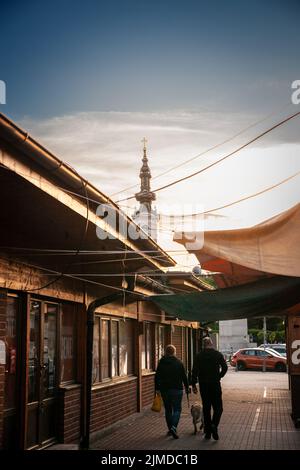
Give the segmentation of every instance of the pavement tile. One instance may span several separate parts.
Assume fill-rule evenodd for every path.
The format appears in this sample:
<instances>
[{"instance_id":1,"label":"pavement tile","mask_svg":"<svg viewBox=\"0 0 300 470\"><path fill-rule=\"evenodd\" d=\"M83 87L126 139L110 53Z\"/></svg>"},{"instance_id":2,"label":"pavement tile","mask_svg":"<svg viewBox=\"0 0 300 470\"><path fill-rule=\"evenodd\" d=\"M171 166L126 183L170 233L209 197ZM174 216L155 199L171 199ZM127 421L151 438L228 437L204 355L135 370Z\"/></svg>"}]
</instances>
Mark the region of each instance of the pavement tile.
<instances>
[{"instance_id":1,"label":"pavement tile","mask_svg":"<svg viewBox=\"0 0 300 470\"><path fill-rule=\"evenodd\" d=\"M91 447L95 449L110 450L195 450L219 450L248 449L252 450L263 449L289 450L300 449L300 430L295 428L290 416L291 408L288 387L288 377L286 373L251 371L236 372L231 368L222 382L224 410L219 428L220 441L206 441L201 432L194 436L192 421L186 398L183 401L183 408L178 430L180 439L176 440L166 436L166 426L163 412L155 413L148 409L141 413L136 414L121 422L119 426L113 428L93 441ZM190 402L196 401L200 397L192 395Z\"/></svg>"}]
</instances>

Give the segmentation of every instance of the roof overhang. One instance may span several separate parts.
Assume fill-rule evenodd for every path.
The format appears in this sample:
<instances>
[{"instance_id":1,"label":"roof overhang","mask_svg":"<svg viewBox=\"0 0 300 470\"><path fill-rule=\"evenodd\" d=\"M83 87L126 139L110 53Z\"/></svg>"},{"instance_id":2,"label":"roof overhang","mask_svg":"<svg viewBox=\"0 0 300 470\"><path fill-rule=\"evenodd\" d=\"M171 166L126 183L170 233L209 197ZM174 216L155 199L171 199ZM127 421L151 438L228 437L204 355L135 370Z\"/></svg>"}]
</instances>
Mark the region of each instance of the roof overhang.
<instances>
[{"instance_id":1,"label":"roof overhang","mask_svg":"<svg viewBox=\"0 0 300 470\"><path fill-rule=\"evenodd\" d=\"M37 266L41 266L61 272L71 263L71 273L76 275L84 274L85 278L101 281L106 273L112 284L121 284L123 272L133 275L140 270L156 270L163 273L167 267L173 266L177 263L151 238L140 238L132 240L121 232L120 227L122 223L134 223L116 204L81 177L75 171L44 148L4 116L0 114L0 137L1 141L0 156L0 192L7 203L2 205L2 226L0 246L2 251L27 260ZM119 216L117 227L113 227L95 213L98 204L111 204ZM96 232L97 227L107 234L106 239L98 239ZM116 273L121 275L117 280L113 277ZM89 197L89 205L85 202Z\"/></svg>"}]
</instances>

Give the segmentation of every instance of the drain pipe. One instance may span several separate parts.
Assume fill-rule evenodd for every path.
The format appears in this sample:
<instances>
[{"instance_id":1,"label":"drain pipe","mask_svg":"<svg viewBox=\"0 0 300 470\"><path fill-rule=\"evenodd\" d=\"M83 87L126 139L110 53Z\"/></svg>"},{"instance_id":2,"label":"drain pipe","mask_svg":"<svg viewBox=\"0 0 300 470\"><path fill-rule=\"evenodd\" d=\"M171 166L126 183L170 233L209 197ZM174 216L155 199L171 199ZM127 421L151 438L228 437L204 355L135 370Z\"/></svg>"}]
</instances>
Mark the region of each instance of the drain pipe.
<instances>
[{"instance_id":1,"label":"drain pipe","mask_svg":"<svg viewBox=\"0 0 300 470\"><path fill-rule=\"evenodd\" d=\"M125 290L100 298L98 298L89 304L87 311L87 327L86 360L86 374L85 405L84 407L86 415L84 426L83 436L79 448L87 450L89 449L90 439L90 426L91 408L92 386L93 358L93 344L94 322L94 313L96 308L123 298L124 294L133 294L132 290L133 286L131 282Z\"/></svg>"}]
</instances>

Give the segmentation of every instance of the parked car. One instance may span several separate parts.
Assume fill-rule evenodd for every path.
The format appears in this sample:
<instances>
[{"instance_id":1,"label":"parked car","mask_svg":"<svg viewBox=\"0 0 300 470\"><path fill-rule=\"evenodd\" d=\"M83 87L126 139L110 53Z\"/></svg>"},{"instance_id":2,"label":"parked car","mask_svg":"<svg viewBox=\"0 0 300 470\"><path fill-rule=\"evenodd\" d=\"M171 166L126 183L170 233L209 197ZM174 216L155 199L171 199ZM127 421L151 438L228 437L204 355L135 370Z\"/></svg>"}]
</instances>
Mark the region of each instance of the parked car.
<instances>
[{"instance_id":1,"label":"parked car","mask_svg":"<svg viewBox=\"0 0 300 470\"><path fill-rule=\"evenodd\" d=\"M283 354L281 354L272 348L270 347L259 346L259 349L263 350L268 351L278 356L279 357L284 357Z\"/></svg>"},{"instance_id":2,"label":"parked car","mask_svg":"<svg viewBox=\"0 0 300 470\"><path fill-rule=\"evenodd\" d=\"M271 348L286 358L286 344L280 343L282 344L277 343L279 344L275 343L277 344L270 344L260 345L260 348L263 348L265 346L267 348Z\"/></svg>"},{"instance_id":3,"label":"parked car","mask_svg":"<svg viewBox=\"0 0 300 470\"><path fill-rule=\"evenodd\" d=\"M262 369L265 361L266 369L279 371L281 372L286 371L286 358L283 357L270 351L266 351L260 348L247 348L238 350L232 357L230 364L235 367L237 366L238 370L255 369Z\"/></svg>"}]
</instances>

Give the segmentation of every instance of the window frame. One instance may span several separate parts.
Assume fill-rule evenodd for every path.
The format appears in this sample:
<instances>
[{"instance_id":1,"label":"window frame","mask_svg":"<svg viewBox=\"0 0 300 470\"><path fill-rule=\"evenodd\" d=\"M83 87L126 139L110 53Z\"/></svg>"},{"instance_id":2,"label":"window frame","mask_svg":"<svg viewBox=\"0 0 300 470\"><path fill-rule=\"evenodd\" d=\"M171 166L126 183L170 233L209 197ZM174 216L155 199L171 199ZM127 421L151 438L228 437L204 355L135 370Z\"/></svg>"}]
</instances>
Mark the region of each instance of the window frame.
<instances>
[{"instance_id":1,"label":"window frame","mask_svg":"<svg viewBox=\"0 0 300 470\"><path fill-rule=\"evenodd\" d=\"M167 329L168 325L162 324L160 323L156 325L157 329L157 335L156 348L156 352L157 364L161 358L162 357L163 357L167 343ZM161 344L160 339L163 338L163 341L162 354L160 355Z\"/></svg>"},{"instance_id":2,"label":"window frame","mask_svg":"<svg viewBox=\"0 0 300 470\"><path fill-rule=\"evenodd\" d=\"M275 357L271 355L268 351L262 350L256 350L255 353L257 357L262 358L266 358L271 356L273 357Z\"/></svg>"},{"instance_id":3,"label":"window frame","mask_svg":"<svg viewBox=\"0 0 300 470\"><path fill-rule=\"evenodd\" d=\"M143 362L142 365L142 373L149 373L154 372L155 368L156 350L156 331L155 329L156 323L155 323L148 321L144 321L143 324L143 334L142 355L145 350L145 367L143 367ZM148 345L147 332L147 328L151 329L150 330L150 342L151 346L150 357L151 364L148 364ZM151 367L148 366L150 365Z\"/></svg>"},{"instance_id":4,"label":"window frame","mask_svg":"<svg viewBox=\"0 0 300 470\"><path fill-rule=\"evenodd\" d=\"M115 382L129 378L135 376L135 363L134 359L135 351L135 337L136 331L133 319L129 318L125 318L125 320L132 323L132 331L133 335L132 340L132 363L131 365L132 373L124 375L120 375L120 324L124 319L120 317L109 316L101 314L95 314L95 322L98 321L99 335L98 355L99 361L99 381L93 381L92 387L97 386L111 382ZM102 338L102 321L108 321L108 350L109 352L108 357L108 365L109 377L103 377L101 338ZM112 376L113 367L112 366L112 360L113 356L112 351L112 342L113 324L117 324L117 375Z\"/></svg>"},{"instance_id":5,"label":"window frame","mask_svg":"<svg viewBox=\"0 0 300 470\"><path fill-rule=\"evenodd\" d=\"M58 306L58 323L57 327L58 341L58 349L59 375L59 386L63 387L65 386L72 385L78 383L78 373L76 372L78 369L78 348L79 350L78 341L78 316L78 308L77 304L59 303ZM73 379L66 380L62 380L62 351L63 315L63 311L64 305L68 305L73 308L72 316L75 318L72 335L73 341L72 347L73 349Z\"/></svg>"}]
</instances>

